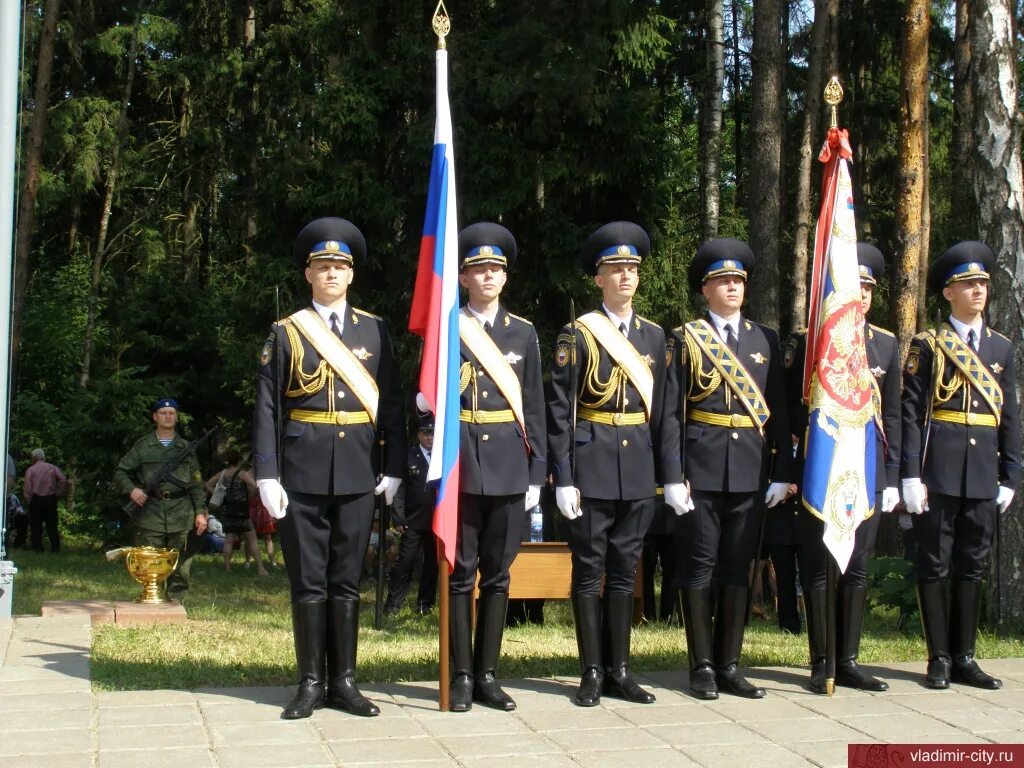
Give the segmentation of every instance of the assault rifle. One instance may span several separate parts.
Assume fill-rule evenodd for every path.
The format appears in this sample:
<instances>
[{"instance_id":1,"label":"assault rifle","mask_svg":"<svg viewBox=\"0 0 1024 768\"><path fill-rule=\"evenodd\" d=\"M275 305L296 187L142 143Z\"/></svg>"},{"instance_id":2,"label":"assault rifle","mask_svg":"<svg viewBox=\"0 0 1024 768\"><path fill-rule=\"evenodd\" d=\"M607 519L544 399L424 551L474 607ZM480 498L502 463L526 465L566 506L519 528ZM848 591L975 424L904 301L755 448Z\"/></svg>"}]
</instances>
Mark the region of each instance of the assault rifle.
<instances>
[{"instance_id":1,"label":"assault rifle","mask_svg":"<svg viewBox=\"0 0 1024 768\"><path fill-rule=\"evenodd\" d=\"M180 464L194 454L200 445L210 438L219 428L215 426L200 437L189 444L185 450L167 459L144 483L141 488L147 497L147 505L150 498L159 497L161 492L160 487L163 482L167 481ZM124 513L131 515L140 508L134 501L130 500L123 508Z\"/></svg>"}]
</instances>

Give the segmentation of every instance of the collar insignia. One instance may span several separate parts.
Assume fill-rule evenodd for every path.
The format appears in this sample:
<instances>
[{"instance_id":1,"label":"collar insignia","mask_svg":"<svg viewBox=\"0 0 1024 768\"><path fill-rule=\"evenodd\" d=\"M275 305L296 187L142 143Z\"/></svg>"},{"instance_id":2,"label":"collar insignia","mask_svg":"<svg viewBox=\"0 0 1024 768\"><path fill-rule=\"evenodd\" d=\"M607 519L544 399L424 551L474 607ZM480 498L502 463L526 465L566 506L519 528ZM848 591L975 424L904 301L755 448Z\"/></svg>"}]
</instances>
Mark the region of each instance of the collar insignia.
<instances>
[{"instance_id":1,"label":"collar insignia","mask_svg":"<svg viewBox=\"0 0 1024 768\"><path fill-rule=\"evenodd\" d=\"M754 352L756 353L751 353L750 357L758 364L763 364L768 358L764 355L759 352Z\"/></svg>"},{"instance_id":2,"label":"collar insignia","mask_svg":"<svg viewBox=\"0 0 1024 768\"><path fill-rule=\"evenodd\" d=\"M507 362L511 365L513 365L518 362L523 358L514 352L510 351L504 356Z\"/></svg>"},{"instance_id":3,"label":"collar insignia","mask_svg":"<svg viewBox=\"0 0 1024 768\"><path fill-rule=\"evenodd\" d=\"M360 347L352 350L353 355L360 360L366 360L373 356L373 353L369 352L365 347Z\"/></svg>"}]
</instances>

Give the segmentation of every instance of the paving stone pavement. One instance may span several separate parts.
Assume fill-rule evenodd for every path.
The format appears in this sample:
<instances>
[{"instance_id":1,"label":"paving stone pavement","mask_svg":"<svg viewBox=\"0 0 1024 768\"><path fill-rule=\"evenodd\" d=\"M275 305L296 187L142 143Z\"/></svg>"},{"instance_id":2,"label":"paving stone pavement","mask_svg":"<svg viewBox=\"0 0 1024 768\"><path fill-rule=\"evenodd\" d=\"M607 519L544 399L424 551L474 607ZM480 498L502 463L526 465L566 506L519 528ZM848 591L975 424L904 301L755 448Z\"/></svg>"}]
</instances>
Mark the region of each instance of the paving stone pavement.
<instances>
[{"instance_id":1,"label":"paving stone pavement","mask_svg":"<svg viewBox=\"0 0 1024 768\"><path fill-rule=\"evenodd\" d=\"M640 682L655 692L658 703L644 707L608 698L595 708L581 709L570 703L576 679L518 679L503 683L520 705L513 714L476 707L468 715L438 712L435 682L365 685L362 690L382 708L381 717L366 720L324 709L305 721L282 721L279 716L291 688L254 688L102 692L92 691L89 666L90 625L88 616L21 617L0 623L0 765L4 768L50 768L189 767L239 768L325 766L373 768L409 763L405 768L491 768L497 760L503 768L618 768L634 764L649 768L726 767L752 765L846 767L848 743L1024 743L1024 659L985 660L984 669L1003 678L1004 690L989 692L957 686L943 692L924 689L922 663L897 664L872 670L890 683L890 691L880 695L842 689L831 699L806 692L807 670L791 668L749 669L749 678L768 689L767 699L753 702L726 696L714 702L700 702L687 695L685 672L660 672L640 676Z\"/></svg>"}]
</instances>

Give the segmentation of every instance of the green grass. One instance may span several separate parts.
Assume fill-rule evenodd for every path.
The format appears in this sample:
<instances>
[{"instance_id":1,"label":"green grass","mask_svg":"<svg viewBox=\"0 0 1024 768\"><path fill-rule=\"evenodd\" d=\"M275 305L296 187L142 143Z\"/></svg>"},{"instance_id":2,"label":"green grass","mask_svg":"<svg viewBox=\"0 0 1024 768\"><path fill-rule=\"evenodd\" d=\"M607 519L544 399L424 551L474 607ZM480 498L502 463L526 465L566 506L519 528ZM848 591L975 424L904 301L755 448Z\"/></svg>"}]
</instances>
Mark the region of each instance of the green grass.
<instances>
[{"instance_id":1,"label":"green grass","mask_svg":"<svg viewBox=\"0 0 1024 768\"><path fill-rule=\"evenodd\" d=\"M190 620L184 624L127 628L100 626L93 631L92 672L94 687L103 691L162 688L189 689L205 686L288 685L295 681L287 578L281 568L262 578L240 566L241 554L230 573L224 573L220 555L195 557L192 569L192 588L185 602ZM99 549L74 543L57 556L16 551L12 557L19 571L15 579L14 614L39 614L43 600L129 600L141 591L120 562L108 563ZM363 592L359 653L359 677L362 682L387 682L435 679L437 674L437 616L422 617L407 608L386 620L383 631L373 630L373 592ZM545 606L545 625L510 628L505 634L499 673L503 677L540 677L578 674L576 644L567 601L549 601ZM862 641L861 661L874 664L925 659L925 645L916 626L906 633L897 630L897 611L876 608L869 616ZM742 664L754 666L807 665L806 635L794 636L779 630L774 623L755 618L746 634ZM671 670L686 665L684 634L679 627L656 624L637 627L632 638L632 667L638 671ZM977 646L980 658L1024 657L1024 640L1020 635L999 637L982 632Z\"/></svg>"}]
</instances>

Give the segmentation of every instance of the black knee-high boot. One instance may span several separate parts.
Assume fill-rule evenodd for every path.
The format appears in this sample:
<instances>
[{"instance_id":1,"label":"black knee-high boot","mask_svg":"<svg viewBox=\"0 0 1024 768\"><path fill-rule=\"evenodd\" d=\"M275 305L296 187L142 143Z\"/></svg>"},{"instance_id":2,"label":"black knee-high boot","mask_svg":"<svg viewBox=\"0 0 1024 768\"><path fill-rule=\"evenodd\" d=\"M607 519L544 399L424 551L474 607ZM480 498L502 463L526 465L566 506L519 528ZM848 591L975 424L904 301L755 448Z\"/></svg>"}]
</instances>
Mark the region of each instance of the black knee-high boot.
<instances>
[{"instance_id":1,"label":"black knee-high boot","mask_svg":"<svg viewBox=\"0 0 1024 768\"><path fill-rule=\"evenodd\" d=\"M473 700L502 711L513 711L516 707L516 703L499 685L494 677L503 635L508 599L507 593L489 593L481 595L478 602L476 635L474 644L473 687Z\"/></svg>"},{"instance_id":2,"label":"black knee-high boot","mask_svg":"<svg viewBox=\"0 0 1024 768\"><path fill-rule=\"evenodd\" d=\"M298 719L310 717L315 709L323 707L325 691L325 665L326 621L327 610L325 601L292 604L292 615L295 650L299 681L297 693L284 709L282 715L283 719Z\"/></svg>"}]
</instances>

